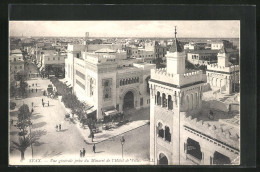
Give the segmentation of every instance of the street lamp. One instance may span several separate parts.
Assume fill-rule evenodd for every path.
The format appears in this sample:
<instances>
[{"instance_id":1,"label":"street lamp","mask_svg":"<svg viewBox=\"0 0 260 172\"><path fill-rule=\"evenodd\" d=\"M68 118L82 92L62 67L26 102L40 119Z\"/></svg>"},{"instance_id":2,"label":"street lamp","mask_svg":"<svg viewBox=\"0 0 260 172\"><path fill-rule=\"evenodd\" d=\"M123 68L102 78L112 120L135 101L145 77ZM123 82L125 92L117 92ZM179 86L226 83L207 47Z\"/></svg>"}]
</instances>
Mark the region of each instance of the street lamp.
<instances>
[{"instance_id":1,"label":"street lamp","mask_svg":"<svg viewBox=\"0 0 260 172\"><path fill-rule=\"evenodd\" d=\"M121 139L120 139L122 147L122 159L123 157L123 146L125 142L124 136L123 135Z\"/></svg>"}]
</instances>

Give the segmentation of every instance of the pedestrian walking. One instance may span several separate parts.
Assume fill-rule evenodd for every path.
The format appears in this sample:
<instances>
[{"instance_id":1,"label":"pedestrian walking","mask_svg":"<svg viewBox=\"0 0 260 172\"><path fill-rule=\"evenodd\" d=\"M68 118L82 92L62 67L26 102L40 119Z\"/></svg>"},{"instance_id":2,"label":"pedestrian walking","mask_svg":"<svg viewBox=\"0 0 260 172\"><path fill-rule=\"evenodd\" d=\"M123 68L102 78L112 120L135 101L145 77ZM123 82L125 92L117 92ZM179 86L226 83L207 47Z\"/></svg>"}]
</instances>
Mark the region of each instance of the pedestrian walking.
<instances>
[{"instance_id":1,"label":"pedestrian walking","mask_svg":"<svg viewBox=\"0 0 260 172\"><path fill-rule=\"evenodd\" d=\"M37 76L38 78L38 73ZM37 82L36 85L37 87Z\"/></svg>"},{"instance_id":2,"label":"pedestrian walking","mask_svg":"<svg viewBox=\"0 0 260 172\"><path fill-rule=\"evenodd\" d=\"M36 87L36 91L37 93L37 89Z\"/></svg>"},{"instance_id":3,"label":"pedestrian walking","mask_svg":"<svg viewBox=\"0 0 260 172\"><path fill-rule=\"evenodd\" d=\"M93 142L94 137L94 133L95 132L91 131L91 135L92 141Z\"/></svg>"},{"instance_id":4,"label":"pedestrian walking","mask_svg":"<svg viewBox=\"0 0 260 172\"><path fill-rule=\"evenodd\" d=\"M31 103L32 105L33 108L33 102Z\"/></svg>"},{"instance_id":5,"label":"pedestrian walking","mask_svg":"<svg viewBox=\"0 0 260 172\"><path fill-rule=\"evenodd\" d=\"M94 143L93 148L93 152L96 153L95 151L96 147Z\"/></svg>"},{"instance_id":6,"label":"pedestrian walking","mask_svg":"<svg viewBox=\"0 0 260 172\"><path fill-rule=\"evenodd\" d=\"M56 131L58 131L58 125L56 123Z\"/></svg>"},{"instance_id":7,"label":"pedestrian walking","mask_svg":"<svg viewBox=\"0 0 260 172\"><path fill-rule=\"evenodd\" d=\"M32 87L32 91L33 93L33 89Z\"/></svg>"},{"instance_id":8,"label":"pedestrian walking","mask_svg":"<svg viewBox=\"0 0 260 172\"><path fill-rule=\"evenodd\" d=\"M80 157L82 158L83 157L83 153L80 149Z\"/></svg>"},{"instance_id":9,"label":"pedestrian walking","mask_svg":"<svg viewBox=\"0 0 260 172\"><path fill-rule=\"evenodd\" d=\"M48 108L49 106L49 100L48 102Z\"/></svg>"},{"instance_id":10,"label":"pedestrian walking","mask_svg":"<svg viewBox=\"0 0 260 172\"><path fill-rule=\"evenodd\" d=\"M34 86L34 84L31 85Z\"/></svg>"},{"instance_id":11,"label":"pedestrian walking","mask_svg":"<svg viewBox=\"0 0 260 172\"><path fill-rule=\"evenodd\" d=\"M45 103L43 102L42 104L44 108Z\"/></svg>"},{"instance_id":12,"label":"pedestrian walking","mask_svg":"<svg viewBox=\"0 0 260 172\"><path fill-rule=\"evenodd\" d=\"M33 107L31 110L31 113L35 112L34 111Z\"/></svg>"},{"instance_id":13,"label":"pedestrian walking","mask_svg":"<svg viewBox=\"0 0 260 172\"><path fill-rule=\"evenodd\" d=\"M83 157L85 157L85 153L86 153L85 149L83 147L83 152L82 153Z\"/></svg>"},{"instance_id":14,"label":"pedestrian walking","mask_svg":"<svg viewBox=\"0 0 260 172\"><path fill-rule=\"evenodd\" d=\"M42 104L44 100L42 98Z\"/></svg>"},{"instance_id":15,"label":"pedestrian walking","mask_svg":"<svg viewBox=\"0 0 260 172\"><path fill-rule=\"evenodd\" d=\"M61 124L59 124L59 131L61 131Z\"/></svg>"}]
</instances>

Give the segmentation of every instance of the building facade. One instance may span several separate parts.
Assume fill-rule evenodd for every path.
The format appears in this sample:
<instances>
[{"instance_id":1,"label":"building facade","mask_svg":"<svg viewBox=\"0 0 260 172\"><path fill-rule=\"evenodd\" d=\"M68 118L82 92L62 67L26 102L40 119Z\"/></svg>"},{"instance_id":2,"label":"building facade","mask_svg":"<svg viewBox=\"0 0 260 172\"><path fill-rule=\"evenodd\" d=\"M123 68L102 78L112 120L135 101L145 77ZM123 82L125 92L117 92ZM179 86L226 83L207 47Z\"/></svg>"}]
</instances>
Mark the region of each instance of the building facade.
<instances>
[{"instance_id":1,"label":"building facade","mask_svg":"<svg viewBox=\"0 0 260 172\"><path fill-rule=\"evenodd\" d=\"M40 57L40 71L43 72L52 71L53 74L58 73L63 75L65 68L65 59L67 56L68 55L64 52L59 52L55 50L41 50Z\"/></svg>"},{"instance_id":2,"label":"building facade","mask_svg":"<svg viewBox=\"0 0 260 172\"><path fill-rule=\"evenodd\" d=\"M118 49L117 46L112 46L108 48L103 48L102 43L99 50L89 52L88 45L68 45L68 56L65 62L65 78L72 87L73 92L80 100L85 102L90 105L94 106L97 112L97 119L103 118L108 111L113 111L121 112L133 108L137 109L149 106L150 104L150 98L148 81L150 78L150 70L155 68L154 64L143 63L141 59L127 59L126 52Z\"/></svg>"},{"instance_id":3,"label":"building facade","mask_svg":"<svg viewBox=\"0 0 260 172\"><path fill-rule=\"evenodd\" d=\"M191 63L196 64L203 65L207 65L212 63L216 63L217 61L217 56L218 50L195 50L197 51L192 51L187 53L187 58Z\"/></svg>"},{"instance_id":4,"label":"building facade","mask_svg":"<svg viewBox=\"0 0 260 172\"><path fill-rule=\"evenodd\" d=\"M219 51L219 52L217 56L218 58L218 63L207 65L207 69L206 73L207 77L207 81L210 85L212 89L218 89L222 92L224 93L231 94L233 91L234 93L235 84L238 84L239 82L239 73L240 69L239 65L232 65L229 61L229 55L230 55L226 50L224 46Z\"/></svg>"},{"instance_id":5,"label":"building facade","mask_svg":"<svg viewBox=\"0 0 260 172\"><path fill-rule=\"evenodd\" d=\"M226 48L233 48L233 43L227 40L221 40L223 41L219 41L213 42L211 44L211 49L214 50L220 50L224 45L225 47Z\"/></svg>"},{"instance_id":6,"label":"building facade","mask_svg":"<svg viewBox=\"0 0 260 172\"><path fill-rule=\"evenodd\" d=\"M166 45L162 45L157 42L158 41L152 41L154 42L145 43L145 50L148 51L153 51L154 53L154 55L153 55L156 60L156 58L160 58L162 59L162 63L165 64L166 62L166 58L165 56L167 52L167 47Z\"/></svg>"}]
</instances>

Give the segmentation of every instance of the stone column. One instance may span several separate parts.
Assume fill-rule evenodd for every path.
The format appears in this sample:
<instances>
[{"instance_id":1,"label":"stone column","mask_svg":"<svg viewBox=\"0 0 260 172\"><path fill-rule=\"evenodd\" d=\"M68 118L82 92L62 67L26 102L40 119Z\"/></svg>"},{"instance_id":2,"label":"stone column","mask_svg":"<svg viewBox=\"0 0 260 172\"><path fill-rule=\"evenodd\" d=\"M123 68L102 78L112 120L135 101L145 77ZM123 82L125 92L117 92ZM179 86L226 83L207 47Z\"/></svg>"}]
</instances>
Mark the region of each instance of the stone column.
<instances>
[{"instance_id":1,"label":"stone column","mask_svg":"<svg viewBox=\"0 0 260 172\"><path fill-rule=\"evenodd\" d=\"M207 149L203 147L201 147L202 156L201 165L211 165L211 157L213 160L214 153L213 153Z\"/></svg>"}]
</instances>

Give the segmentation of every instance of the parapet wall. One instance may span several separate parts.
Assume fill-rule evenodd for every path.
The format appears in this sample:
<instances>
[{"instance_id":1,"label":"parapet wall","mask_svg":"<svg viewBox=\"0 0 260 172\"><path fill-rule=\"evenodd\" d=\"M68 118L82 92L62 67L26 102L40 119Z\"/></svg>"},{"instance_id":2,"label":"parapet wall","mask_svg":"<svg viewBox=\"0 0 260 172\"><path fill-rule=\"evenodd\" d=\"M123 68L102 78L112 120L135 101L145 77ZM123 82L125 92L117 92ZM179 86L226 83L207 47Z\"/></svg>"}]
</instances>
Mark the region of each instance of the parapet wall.
<instances>
[{"instance_id":1,"label":"parapet wall","mask_svg":"<svg viewBox=\"0 0 260 172\"><path fill-rule=\"evenodd\" d=\"M216 63L208 65L207 64L207 69L210 70L220 71L225 72L230 72L228 73L235 71L239 71L240 69L239 65L230 66L228 67L220 66Z\"/></svg>"},{"instance_id":2,"label":"parapet wall","mask_svg":"<svg viewBox=\"0 0 260 172\"><path fill-rule=\"evenodd\" d=\"M239 149L240 136L239 133L237 133L233 131L232 132L228 129L224 129L223 127L219 126L211 125L207 122L202 120L197 120L199 119L192 117L194 116L189 115L185 112L181 112L181 114L183 121L183 125L185 125L213 138L220 141L225 143L235 148Z\"/></svg>"},{"instance_id":3,"label":"parapet wall","mask_svg":"<svg viewBox=\"0 0 260 172\"><path fill-rule=\"evenodd\" d=\"M196 82L201 81L203 81L202 71L196 71L183 74L171 74L167 73L167 72L166 68L162 68L160 69L152 69L151 72L151 78L157 80L168 83L180 86Z\"/></svg>"}]
</instances>

